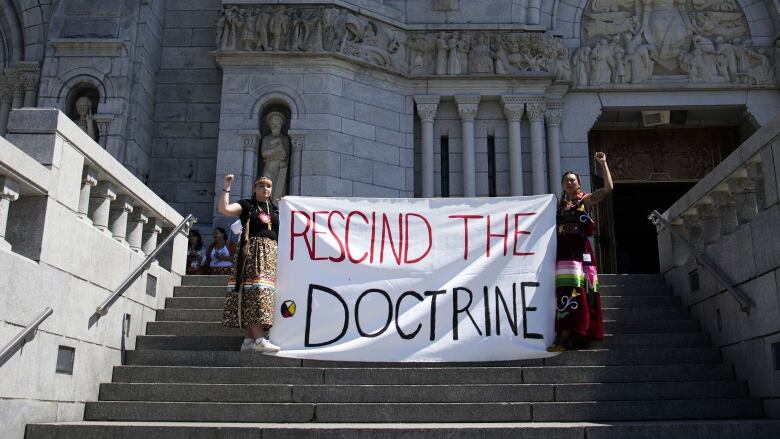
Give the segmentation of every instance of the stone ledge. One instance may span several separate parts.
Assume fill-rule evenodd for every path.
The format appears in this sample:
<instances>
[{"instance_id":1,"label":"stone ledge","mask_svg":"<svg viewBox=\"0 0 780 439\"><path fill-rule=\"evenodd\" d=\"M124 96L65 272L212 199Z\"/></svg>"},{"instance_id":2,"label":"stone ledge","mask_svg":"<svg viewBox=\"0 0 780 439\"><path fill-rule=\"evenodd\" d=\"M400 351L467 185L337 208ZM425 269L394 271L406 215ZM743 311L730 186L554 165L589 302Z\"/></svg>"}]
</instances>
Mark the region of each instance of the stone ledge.
<instances>
[{"instance_id":1,"label":"stone ledge","mask_svg":"<svg viewBox=\"0 0 780 439\"><path fill-rule=\"evenodd\" d=\"M93 57L121 57L124 50L124 45L122 39L111 39L69 38L53 39L48 41L55 50L55 56L68 57L84 56Z\"/></svg>"},{"instance_id":2,"label":"stone ledge","mask_svg":"<svg viewBox=\"0 0 780 439\"><path fill-rule=\"evenodd\" d=\"M22 190L22 195L44 195L48 194L51 184L51 175L49 170L11 143L4 138L0 137L0 175L8 176L19 183Z\"/></svg>"}]
</instances>

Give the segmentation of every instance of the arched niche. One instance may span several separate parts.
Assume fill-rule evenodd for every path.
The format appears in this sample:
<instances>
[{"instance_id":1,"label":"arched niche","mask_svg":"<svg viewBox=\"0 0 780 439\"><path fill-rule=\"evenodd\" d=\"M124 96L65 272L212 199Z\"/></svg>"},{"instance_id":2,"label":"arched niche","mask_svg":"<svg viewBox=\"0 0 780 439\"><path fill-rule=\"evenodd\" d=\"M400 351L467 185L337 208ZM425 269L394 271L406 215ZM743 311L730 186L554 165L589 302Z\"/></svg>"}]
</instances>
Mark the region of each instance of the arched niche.
<instances>
[{"instance_id":1,"label":"arched niche","mask_svg":"<svg viewBox=\"0 0 780 439\"><path fill-rule=\"evenodd\" d=\"M99 128L93 116L98 113L101 97L97 87L90 83L85 82L81 82L74 85L67 94L65 101L66 114L83 130L96 141L100 138Z\"/></svg>"}]
</instances>

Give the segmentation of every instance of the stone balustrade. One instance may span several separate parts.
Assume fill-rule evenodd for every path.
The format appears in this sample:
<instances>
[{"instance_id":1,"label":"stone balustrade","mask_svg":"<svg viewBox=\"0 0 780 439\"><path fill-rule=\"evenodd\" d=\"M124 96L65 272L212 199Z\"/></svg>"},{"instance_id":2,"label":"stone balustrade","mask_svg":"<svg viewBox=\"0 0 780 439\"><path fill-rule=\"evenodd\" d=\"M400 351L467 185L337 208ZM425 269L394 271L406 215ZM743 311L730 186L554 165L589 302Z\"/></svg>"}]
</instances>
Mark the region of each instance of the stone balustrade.
<instances>
[{"instance_id":1,"label":"stone balustrade","mask_svg":"<svg viewBox=\"0 0 780 439\"><path fill-rule=\"evenodd\" d=\"M6 401L3 412L18 414L29 423L32 419L25 413L36 413L35 420L83 420L84 402L97 399L99 382L109 380L112 367L120 362L120 347L133 348L136 338L171 294L185 272L187 236L183 232L174 237L171 249L158 255L158 259L113 305L108 314L98 320L93 319L95 310L156 247L161 234L168 233L184 218L132 174L64 114L54 109L23 108L10 111L5 139L0 136L0 264L7 275L0 276L0 338L6 342L47 305L55 312L42 324L35 338L5 364L0 379ZM58 351L61 346L76 349L73 374L65 380L55 373ZM132 316L129 331L123 332L122 323L126 314Z\"/></svg>"},{"instance_id":2,"label":"stone balustrade","mask_svg":"<svg viewBox=\"0 0 780 439\"><path fill-rule=\"evenodd\" d=\"M694 316L700 320L703 331L711 333L714 344L721 347L724 357L734 363L739 377L749 381L751 396L763 397L766 414L780 417L780 380L766 380L774 375L774 352L780 345L780 261L780 205L778 201L780 166L780 113L755 133L663 214L676 230L688 239L695 249L710 259L733 284L736 289L747 295L754 304L748 313L741 312L737 301L707 270L699 265L682 243L673 238L670 231L662 227L657 231L661 271Z\"/></svg>"}]
</instances>

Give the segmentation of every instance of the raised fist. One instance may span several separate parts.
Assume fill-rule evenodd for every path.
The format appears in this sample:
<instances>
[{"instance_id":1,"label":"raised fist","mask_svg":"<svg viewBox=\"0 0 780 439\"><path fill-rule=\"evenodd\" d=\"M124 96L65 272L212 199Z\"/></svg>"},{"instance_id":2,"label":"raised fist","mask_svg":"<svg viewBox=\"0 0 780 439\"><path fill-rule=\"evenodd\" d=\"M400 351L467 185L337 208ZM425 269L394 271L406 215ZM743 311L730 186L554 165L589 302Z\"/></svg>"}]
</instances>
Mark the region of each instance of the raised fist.
<instances>
[{"instance_id":1,"label":"raised fist","mask_svg":"<svg viewBox=\"0 0 780 439\"><path fill-rule=\"evenodd\" d=\"M224 178L225 188L228 189L232 186L232 184L235 179L234 175L232 174L226 174Z\"/></svg>"},{"instance_id":2,"label":"raised fist","mask_svg":"<svg viewBox=\"0 0 780 439\"><path fill-rule=\"evenodd\" d=\"M595 161L601 164L606 163L606 155L602 152L596 152L594 157Z\"/></svg>"}]
</instances>

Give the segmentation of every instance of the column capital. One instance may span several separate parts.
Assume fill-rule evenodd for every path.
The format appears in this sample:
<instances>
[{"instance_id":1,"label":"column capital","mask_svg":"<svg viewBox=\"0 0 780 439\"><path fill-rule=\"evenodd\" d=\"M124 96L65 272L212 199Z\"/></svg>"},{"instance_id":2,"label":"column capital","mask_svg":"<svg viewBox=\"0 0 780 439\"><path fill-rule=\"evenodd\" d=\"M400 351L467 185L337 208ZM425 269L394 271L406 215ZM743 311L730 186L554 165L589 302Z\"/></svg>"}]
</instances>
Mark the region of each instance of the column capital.
<instances>
[{"instance_id":1,"label":"column capital","mask_svg":"<svg viewBox=\"0 0 780 439\"><path fill-rule=\"evenodd\" d=\"M108 130L107 128L114 119L115 118L113 114L103 113L93 115L93 119L98 125L98 130L102 133L106 133L107 135Z\"/></svg>"},{"instance_id":2,"label":"column capital","mask_svg":"<svg viewBox=\"0 0 780 439\"><path fill-rule=\"evenodd\" d=\"M558 100L550 100L545 103L545 108L544 115L547 125L552 126L560 126L562 119L562 102Z\"/></svg>"},{"instance_id":3,"label":"column capital","mask_svg":"<svg viewBox=\"0 0 780 439\"><path fill-rule=\"evenodd\" d=\"M422 121L433 121L435 118L440 100L440 96L436 95L415 95L414 100L416 104L416 108L419 116Z\"/></svg>"},{"instance_id":4,"label":"column capital","mask_svg":"<svg viewBox=\"0 0 780 439\"><path fill-rule=\"evenodd\" d=\"M12 201L16 201L19 197L20 191L18 183L10 178L6 176L0 176L0 199Z\"/></svg>"},{"instance_id":5,"label":"column capital","mask_svg":"<svg viewBox=\"0 0 780 439\"><path fill-rule=\"evenodd\" d=\"M133 201L131 197L126 195L121 195L112 200L111 207L112 210L121 210L128 213L133 212L134 208L133 205Z\"/></svg>"},{"instance_id":6,"label":"column capital","mask_svg":"<svg viewBox=\"0 0 780 439\"><path fill-rule=\"evenodd\" d=\"M99 181L92 192L93 198L104 198L108 199L112 201L117 198L117 192L114 186L111 182L105 181Z\"/></svg>"},{"instance_id":7,"label":"column capital","mask_svg":"<svg viewBox=\"0 0 780 439\"><path fill-rule=\"evenodd\" d=\"M304 148L306 136L308 135L308 131L298 130L288 130L288 135L291 141L291 148L293 152L302 151Z\"/></svg>"},{"instance_id":8,"label":"column capital","mask_svg":"<svg viewBox=\"0 0 780 439\"><path fill-rule=\"evenodd\" d=\"M162 231L161 220L156 217L148 217L144 231L145 233L154 234L160 234Z\"/></svg>"},{"instance_id":9,"label":"column capital","mask_svg":"<svg viewBox=\"0 0 780 439\"><path fill-rule=\"evenodd\" d=\"M529 120L533 122L544 121L545 113L545 105L544 101L540 99L541 100L536 100L530 101L526 103L526 110Z\"/></svg>"},{"instance_id":10,"label":"column capital","mask_svg":"<svg viewBox=\"0 0 780 439\"><path fill-rule=\"evenodd\" d=\"M136 207L132 212L130 216L128 221L132 222L146 224L149 220L148 214L147 216L144 209L140 207Z\"/></svg>"},{"instance_id":11,"label":"column capital","mask_svg":"<svg viewBox=\"0 0 780 439\"><path fill-rule=\"evenodd\" d=\"M98 176L97 171L88 167L84 167L82 175L82 184L87 185L91 187L95 187L98 183Z\"/></svg>"},{"instance_id":12,"label":"column capital","mask_svg":"<svg viewBox=\"0 0 780 439\"><path fill-rule=\"evenodd\" d=\"M525 103L522 97L517 95L502 95L500 98L506 119L510 121L520 121L525 111Z\"/></svg>"},{"instance_id":13,"label":"column capital","mask_svg":"<svg viewBox=\"0 0 780 439\"><path fill-rule=\"evenodd\" d=\"M240 131L239 136L241 137L244 150L251 150L257 148L258 139L260 138L260 132L257 130L248 130L246 131Z\"/></svg>"},{"instance_id":14,"label":"column capital","mask_svg":"<svg viewBox=\"0 0 780 439\"><path fill-rule=\"evenodd\" d=\"M481 95L457 95L454 97L457 104L458 113L462 121L473 121L476 117L478 111L479 103L481 99Z\"/></svg>"}]
</instances>

